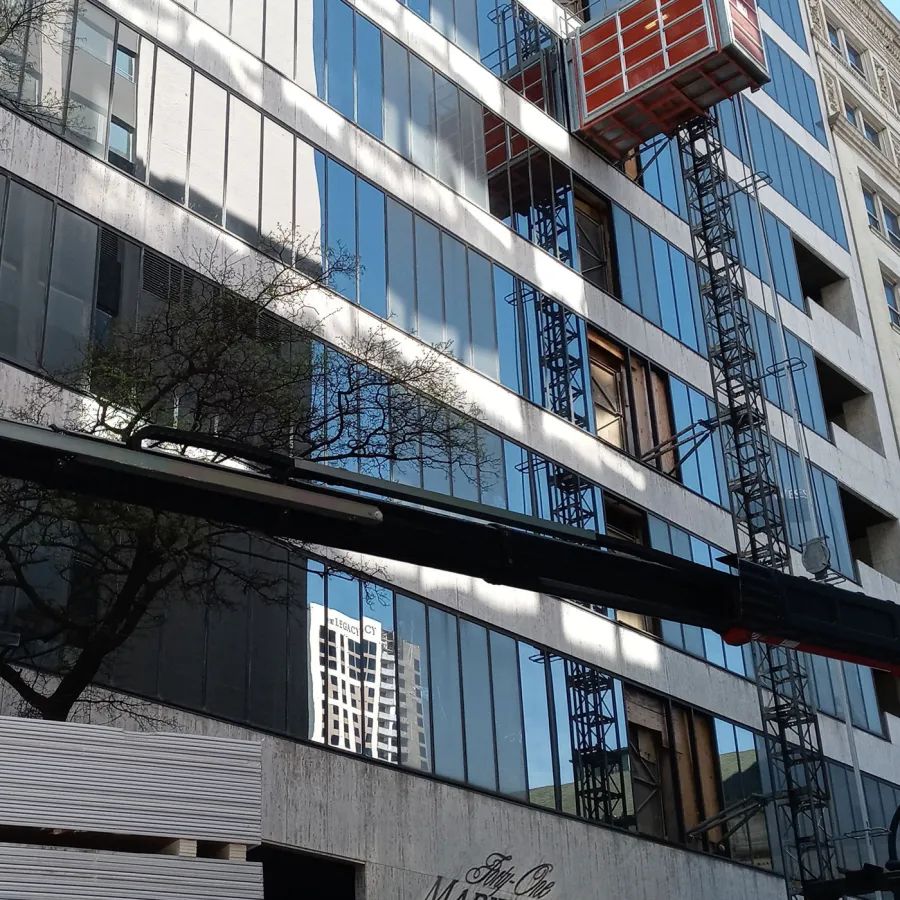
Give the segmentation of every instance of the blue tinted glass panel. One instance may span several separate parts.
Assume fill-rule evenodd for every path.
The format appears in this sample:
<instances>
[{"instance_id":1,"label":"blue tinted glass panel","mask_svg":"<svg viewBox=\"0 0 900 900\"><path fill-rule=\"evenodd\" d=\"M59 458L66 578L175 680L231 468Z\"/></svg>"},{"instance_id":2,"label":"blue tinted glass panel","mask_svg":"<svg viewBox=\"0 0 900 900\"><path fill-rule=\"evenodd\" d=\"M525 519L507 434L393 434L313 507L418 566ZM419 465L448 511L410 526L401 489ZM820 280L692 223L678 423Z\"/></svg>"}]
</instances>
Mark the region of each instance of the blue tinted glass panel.
<instances>
[{"instance_id":1,"label":"blue tinted glass panel","mask_svg":"<svg viewBox=\"0 0 900 900\"><path fill-rule=\"evenodd\" d=\"M473 364L475 368L492 378L496 379L500 377L494 302L494 288L491 262L470 249L467 253Z\"/></svg>"},{"instance_id":2,"label":"blue tinted glass panel","mask_svg":"<svg viewBox=\"0 0 900 900\"><path fill-rule=\"evenodd\" d=\"M355 174L329 157L327 164L327 218L328 254L332 263L337 260L351 264L357 255L356 232L356 219ZM330 286L339 293L351 300L356 301L357 286L355 273L349 270L341 271L342 266L337 266L330 279Z\"/></svg>"},{"instance_id":3,"label":"blue tinted glass panel","mask_svg":"<svg viewBox=\"0 0 900 900\"><path fill-rule=\"evenodd\" d=\"M680 333L676 308L674 289L667 242L654 233L651 235L652 261L659 303L662 329L672 335L680 338Z\"/></svg>"},{"instance_id":4,"label":"blue tinted glass panel","mask_svg":"<svg viewBox=\"0 0 900 900\"><path fill-rule=\"evenodd\" d=\"M547 675L549 671L547 655L534 647L519 641L518 647L520 676L523 702L528 784L528 801L551 808L555 808L555 798L553 764L553 750L551 738Z\"/></svg>"},{"instance_id":5,"label":"blue tinted glass panel","mask_svg":"<svg viewBox=\"0 0 900 900\"><path fill-rule=\"evenodd\" d=\"M527 454L525 450L518 445L504 439L504 460L508 501L508 507L511 511L529 515L533 513L533 506Z\"/></svg>"},{"instance_id":6,"label":"blue tinted glass panel","mask_svg":"<svg viewBox=\"0 0 900 900\"><path fill-rule=\"evenodd\" d=\"M383 42L384 98L383 136L386 143L406 158L410 158L410 93L408 51L401 45L385 34Z\"/></svg>"},{"instance_id":7,"label":"blue tinted glass panel","mask_svg":"<svg viewBox=\"0 0 900 900\"><path fill-rule=\"evenodd\" d=\"M802 17L799 6L799 0L759 0L759 7L769 15L795 43L805 51L807 46Z\"/></svg>"},{"instance_id":8,"label":"blue tinted glass panel","mask_svg":"<svg viewBox=\"0 0 900 900\"><path fill-rule=\"evenodd\" d=\"M407 0L408 7L420 16L427 21L430 21L431 13L431 8L430 0Z\"/></svg>"},{"instance_id":9,"label":"blue tinted glass panel","mask_svg":"<svg viewBox=\"0 0 900 900\"><path fill-rule=\"evenodd\" d=\"M465 777L457 627L456 617L429 606L428 610L429 644L431 671L431 690L434 742L434 770L436 774L462 781Z\"/></svg>"},{"instance_id":10,"label":"blue tinted glass panel","mask_svg":"<svg viewBox=\"0 0 900 900\"><path fill-rule=\"evenodd\" d=\"M313 0L312 4L313 16L313 54L317 96L322 100L326 100L325 59L325 10L326 0Z\"/></svg>"},{"instance_id":11,"label":"blue tinted glass panel","mask_svg":"<svg viewBox=\"0 0 900 900\"><path fill-rule=\"evenodd\" d=\"M498 434L479 427L478 432L479 460L479 476L480 498L482 503L506 509L507 503L503 449L503 440Z\"/></svg>"},{"instance_id":12,"label":"blue tinted glass panel","mask_svg":"<svg viewBox=\"0 0 900 900\"><path fill-rule=\"evenodd\" d=\"M493 265L494 297L499 356L500 382L518 393L523 393L522 376L522 365L519 334L519 308L516 302L515 283L513 277L506 270Z\"/></svg>"},{"instance_id":13,"label":"blue tinted glass panel","mask_svg":"<svg viewBox=\"0 0 900 900\"><path fill-rule=\"evenodd\" d=\"M387 198L388 293L388 315L399 328L408 333L413 333L415 320L415 272L413 230L413 217L411 211L390 198Z\"/></svg>"},{"instance_id":14,"label":"blue tinted glass panel","mask_svg":"<svg viewBox=\"0 0 900 900\"><path fill-rule=\"evenodd\" d=\"M328 104L353 121L355 112L354 89L353 53L347 51L353 44L353 11L341 0L327 0L326 37L327 80Z\"/></svg>"},{"instance_id":15,"label":"blue tinted glass panel","mask_svg":"<svg viewBox=\"0 0 900 900\"><path fill-rule=\"evenodd\" d=\"M472 365L472 356L470 334L467 263L467 254L464 245L444 232L441 236L444 288L444 300L446 324L446 340L451 344L450 351L458 359L468 365Z\"/></svg>"},{"instance_id":16,"label":"blue tinted glass panel","mask_svg":"<svg viewBox=\"0 0 900 900\"><path fill-rule=\"evenodd\" d=\"M416 290L417 304L417 333L422 340L430 344L436 344L443 341L443 316L441 246L440 232L435 226L416 215L415 221Z\"/></svg>"},{"instance_id":17,"label":"blue tinted glass panel","mask_svg":"<svg viewBox=\"0 0 900 900\"><path fill-rule=\"evenodd\" d=\"M613 205L613 217L621 299L625 305L637 312L641 312L640 290L639 285L631 216L618 206Z\"/></svg>"},{"instance_id":18,"label":"blue tinted glass panel","mask_svg":"<svg viewBox=\"0 0 900 900\"><path fill-rule=\"evenodd\" d=\"M654 263L651 244L651 232L646 226L634 219L632 224L640 301L640 312L654 324L661 325L660 307L654 269Z\"/></svg>"},{"instance_id":19,"label":"blue tinted glass panel","mask_svg":"<svg viewBox=\"0 0 900 900\"><path fill-rule=\"evenodd\" d=\"M361 16L356 16L357 121L362 128L381 140L383 133L383 110L384 104L382 75L381 30Z\"/></svg>"},{"instance_id":20,"label":"blue tinted glass panel","mask_svg":"<svg viewBox=\"0 0 900 900\"><path fill-rule=\"evenodd\" d=\"M520 693L518 674L518 660L516 642L511 637L490 631L490 649L499 785L500 792L522 799L527 799L527 784L524 753L524 735L522 715L522 701Z\"/></svg>"},{"instance_id":21,"label":"blue tinted glass panel","mask_svg":"<svg viewBox=\"0 0 900 900\"><path fill-rule=\"evenodd\" d=\"M429 665L425 606L419 601L397 594L396 599L398 673L403 673L406 688L398 694L398 715L400 730L408 734L408 741L399 748L399 764L425 771L432 771L431 713L432 697L429 681Z\"/></svg>"},{"instance_id":22,"label":"blue tinted glass panel","mask_svg":"<svg viewBox=\"0 0 900 900\"><path fill-rule=\"evenodd\" d=\"M384 319L387 315L386 284L385 211L385 197L381 191L362 179L357 180L359 225L358 232L360 272L359 297L360 305Z\"/></svg>"},{"instance_id":23,"label":"blue tinted glass panel","mask_svg":"<svg viewBox=\"0 0 900 900\"><path fill-rule=\"evenodd\" d=\"M490 682L487 630L481 626L464 620L459 623L465 721L465 737L467 772L467 781L477 786L491 790L497 790L496 755L493 728L493 714L491 694L488 688Z\"/></svg>"},{"instance_id":24,"label":"blue tinted glass panel","mask_svg":"<svg viewBox=\"0 0 900 900\"><path fill-rule=\"evenodd\" d=\"M557 752L560 775L561 811L576 814L574 779L573 754L570 727L570 718L566 685L564 660L557 657L551 660L552 691L557 738Z\"/></svg>"}]
</instances>

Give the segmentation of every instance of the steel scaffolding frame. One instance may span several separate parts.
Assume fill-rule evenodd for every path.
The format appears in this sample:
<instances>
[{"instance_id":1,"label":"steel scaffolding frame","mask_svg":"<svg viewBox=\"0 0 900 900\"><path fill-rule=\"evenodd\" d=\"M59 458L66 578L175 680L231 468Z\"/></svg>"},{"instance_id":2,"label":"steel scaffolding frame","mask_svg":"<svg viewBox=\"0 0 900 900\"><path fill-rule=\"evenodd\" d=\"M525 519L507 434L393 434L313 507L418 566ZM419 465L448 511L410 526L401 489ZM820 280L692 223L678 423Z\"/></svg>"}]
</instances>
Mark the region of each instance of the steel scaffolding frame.
<instances>
[{"instance_id":1,"label":"steel scaffolding frame","mask_svg":"<svg viewBox=\"0 0 900 900\"><path fill-rule=\"evenodd\" d=\"M617 726L615 684L614 676L571 659L565 659L565 678L568 700L570 729L573 749L574 788L577 814L584 819L622 825L627 813L624 789L623 754L628 752L618 747L618 739L612 747L609 734L615 734Z\"/></svg>"},{"instance_id":2,"label":"steel scaffolding frame","mask_svg":"<svg viewBox=\"0 0 900 900\"><path fill-rule=\"evenodd\" d=\"M749 310L716 111L689 121L678 133L691 234L709 350L709 362L724 451L731 509L739 555L762 565L788 571L790 564L789 545L782 511ZM834 877L834 846L829 836L827 779L817 716L809 701L808 677L798 652L757 642L754 647L758 691L788 895L801 897L804 884Z\"/></svg>"}]
</instances>

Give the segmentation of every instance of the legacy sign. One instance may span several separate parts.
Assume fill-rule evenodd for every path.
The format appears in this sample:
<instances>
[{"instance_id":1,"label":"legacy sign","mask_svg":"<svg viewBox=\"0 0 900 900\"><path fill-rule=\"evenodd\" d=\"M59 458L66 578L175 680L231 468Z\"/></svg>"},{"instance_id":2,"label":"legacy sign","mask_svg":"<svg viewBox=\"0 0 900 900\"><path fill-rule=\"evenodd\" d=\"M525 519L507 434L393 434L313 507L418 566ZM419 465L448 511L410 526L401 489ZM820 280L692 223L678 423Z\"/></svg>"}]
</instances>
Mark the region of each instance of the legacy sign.
<instances>
[{"instance_id":1,"label":"legacy sign","mask_svg":"<svg viewBox=\"0 0 900 900\"><path fill-rule=\"evenodd\" d=\"M449 879L445 876L438 876L423 900L505 900L509 898L532 898L536 900L545 900L551 896L556 883L550 879L554 866L545 861L520 872L513 862L513 856L495 852L488 855L483 863L468 870L462 880L458 878Z\"/></svg>"}]
</instances>

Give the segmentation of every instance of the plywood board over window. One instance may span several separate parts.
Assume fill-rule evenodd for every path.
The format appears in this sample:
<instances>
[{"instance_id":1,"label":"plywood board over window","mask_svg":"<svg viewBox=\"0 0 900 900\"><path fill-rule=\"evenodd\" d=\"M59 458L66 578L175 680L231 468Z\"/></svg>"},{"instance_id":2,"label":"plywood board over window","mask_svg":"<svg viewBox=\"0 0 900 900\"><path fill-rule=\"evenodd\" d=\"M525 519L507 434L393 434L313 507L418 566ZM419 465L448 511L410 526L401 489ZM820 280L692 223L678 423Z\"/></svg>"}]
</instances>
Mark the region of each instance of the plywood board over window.
<instances>
[{"instance_id":1,"label":"plywood board over window","mask_svg":"<svg viewBox=\"0 0 900 900\"><path fill-rule=\"evenodd\" d=\"M665 452L657 452L674 434L668 375L652 366L648 361L595 330L588 331L590 351L591 384L597 436L635 457L641 458L668 474L676 474L676 452L670 449Z\"/></svg>"}]
</instances>

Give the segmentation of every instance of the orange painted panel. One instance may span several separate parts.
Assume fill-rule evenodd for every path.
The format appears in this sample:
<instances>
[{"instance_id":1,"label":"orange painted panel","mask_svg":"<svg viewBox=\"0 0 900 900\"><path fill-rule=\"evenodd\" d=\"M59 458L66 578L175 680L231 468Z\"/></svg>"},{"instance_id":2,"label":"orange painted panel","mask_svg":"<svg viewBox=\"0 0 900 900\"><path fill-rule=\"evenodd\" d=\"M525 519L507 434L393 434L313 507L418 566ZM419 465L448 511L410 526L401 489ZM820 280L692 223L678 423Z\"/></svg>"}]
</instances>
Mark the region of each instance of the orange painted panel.
<instances>
[{"instance_id":1,"label":"orange painted panel","mask_svg":"<svg viewBox=\"0 0 900 900\"><path fill-rule=\"evenodd\" d=\"M636 87L661 73L665 70L665 62L663 56L659 54L631 71L628 76L630 88Z\"/></svg>"},{"instance_id":2,"label":"orange painted panel","mask_svg":"<svg viewBox=\"0 0 900 900\"><path fill-rule=\"evenodd\" d=\"M581 36L580 44L582 55L598 45L616 36L616 20L614 16L607 20L597 25Z\"/></svg>"},{"instance_id":3,"label":"orange painted panel","mask_svg":"<svg viewBox=\"0 0 900 900\"><path fill-rule=\"evenodd\" d=\"M662 41L658 34L634 48L626 51L624 55L625 65L626 70L630 69L634 66L656 55L661 55L662 49Z\"/></svg>"},{"instance_id":4,"label":"orange painted panel","mask_svg":"<svg viewBox=\"0 0 900 900\"><path fill-rule=\"evenodd\" d=\"M617 59L585 75L584 80L584 88L587 93L599 87L611 79L617 76L621 76L621 64L619 59Z\"/></svg>"},{"instance_id":5,"label":"orange painted panel","mask_svg":"<svg viewBox=\"0 0 900 900\"><path fill-rule=\"evenodd\" d=\"M651 14L656 14L658 10L658 0L641 0L623 9L618 13L622 30L644 19Z\"/></svg>"},{"instance_id":6,"label":"orange painted panel","mask_svg":"<svg viewBox=\"0 0 900 900\"><path fill-rule=\"evenodd\" d=\"M650 19L645 22L632 27L628 29L624 29L621 36L623 49L627 51L649 38L659 39L658 32L658 19Z\"/></svg>"},{"instance_id":7,"label":"orange painted panel","mask_svg":"<svg viewBox=\"0 0 900 900\"><path fill-rule=\"evenodd\" d=\"M624 80L620 77L589 95L586 99L586 107L589 114L621 95L624 91Z\"/></svg>"},{"instance_id":8,"label":"orange painted panel","mask_svg":"<svg viewBox=\"0 0 900 900\"><path fill-rule=\"evenodd\" d=\"M710 48L707 34L704 32L690 37L669 48L668 52L670 65L676 65L699 51Z\"/></svg>"},{"instance_id":9,"label":"orange painted panel","mask_svg":"<svg viewBox=\"0 0 900 900\"><path fill-rule=\"evenodd\" d=\"M703 0L671 0L673 1L663 5L662 10L665 23L673 23L684 15L692 11L699 10L703 10L704 4Z\"/></svg>"},{"instance_id":10,"label":"orange painted panel","mask_svg":"<svg viewBox=\"0 0 900 900\"><path fill-rule=\"evenodd\" d=\"M586 72L598 65L601 65L611 60L619 60L619 44L617 38L597 46L582 56L582 71Z\"/></svg>"},{"instance_id":11,"label":"orange painted panel","mask_svg":"<svg viewBox=\"0 0 900 900\"><path fill-rule=\"evenodd\" d=\"M665 28L664 34L668 46L672 46L680 40L685 37L704 28L705 24L705 17L702 9L694 12L683 18L679 21Z\"/></svg>"}]
</instances>

